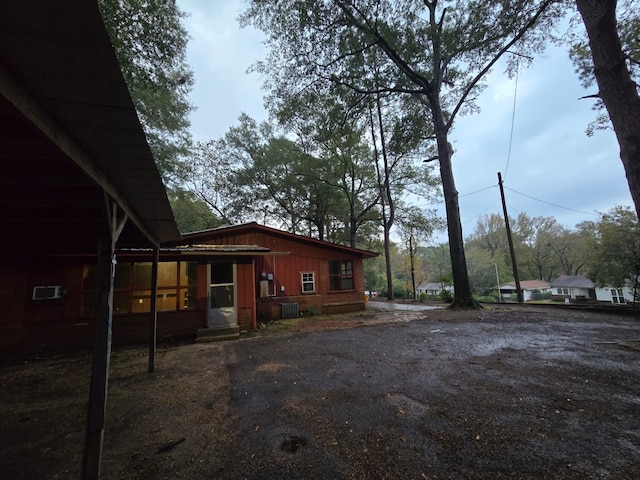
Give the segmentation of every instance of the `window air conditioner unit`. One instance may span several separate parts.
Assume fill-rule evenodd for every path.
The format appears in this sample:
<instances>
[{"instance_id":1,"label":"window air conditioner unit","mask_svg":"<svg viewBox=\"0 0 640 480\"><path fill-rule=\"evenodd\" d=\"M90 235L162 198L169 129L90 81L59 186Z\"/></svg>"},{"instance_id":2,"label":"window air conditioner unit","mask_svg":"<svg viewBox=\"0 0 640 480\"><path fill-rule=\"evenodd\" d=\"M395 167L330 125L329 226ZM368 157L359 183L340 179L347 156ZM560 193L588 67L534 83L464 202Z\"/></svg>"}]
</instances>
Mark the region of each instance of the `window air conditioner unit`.
<instances>
[{"instance_id":1,"label":"window air conditioner unit","mask_svg":"<svg viewBox=\"0 0 640 480\"><path fill-rule=\"evenodd\" d=\"M35 286L33 289L33 294L32 299L35 300L60 299L62 295L62 286Z\"/></svg>"}]
</instances>

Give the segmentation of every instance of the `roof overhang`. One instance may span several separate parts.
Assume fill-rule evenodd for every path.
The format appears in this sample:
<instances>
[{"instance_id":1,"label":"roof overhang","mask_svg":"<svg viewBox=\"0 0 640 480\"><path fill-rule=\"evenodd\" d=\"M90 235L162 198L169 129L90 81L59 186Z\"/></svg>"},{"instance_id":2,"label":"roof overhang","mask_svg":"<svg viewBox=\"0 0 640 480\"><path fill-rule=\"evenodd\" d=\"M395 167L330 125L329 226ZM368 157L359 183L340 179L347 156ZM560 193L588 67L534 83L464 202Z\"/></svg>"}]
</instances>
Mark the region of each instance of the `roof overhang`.
<instances>
[{"instance_id":1,"label":"roof overhang","mask_svg":"<svg viewBox=\"0 0 640 480\"><path fill-rule=\"evenodd\" d=\"M140 247L178 241L180 237L166 193L144 135L96 3L71 0L26 0L21 2L4 2L0 8L0 159L3 169L0 179L0 221L3 231L0 249L3 255L95 252L98 238L108 235L107 202L116 204L129 218L117 246Z\"/></svg>"}]
</instances>

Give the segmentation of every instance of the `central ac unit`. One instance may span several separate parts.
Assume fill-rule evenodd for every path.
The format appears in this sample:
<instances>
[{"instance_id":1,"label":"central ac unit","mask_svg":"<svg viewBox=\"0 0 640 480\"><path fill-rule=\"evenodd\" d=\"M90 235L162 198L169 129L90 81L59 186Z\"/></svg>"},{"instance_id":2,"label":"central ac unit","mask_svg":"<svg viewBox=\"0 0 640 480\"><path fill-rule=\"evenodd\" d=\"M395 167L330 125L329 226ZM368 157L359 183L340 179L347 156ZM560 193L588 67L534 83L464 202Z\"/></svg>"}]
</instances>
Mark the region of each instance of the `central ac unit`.
<instances>
[{"instance_id":1,"label":"central ac unit","mask_svg":"<svg viewBox=\"0 0 640 480\"><path fill-rule=\"evenodd\" d=\"M37 300L58 299L62 297L62 286L35 286L33 289L33 294L32 299Z\"/></svg>"}]
</instances>

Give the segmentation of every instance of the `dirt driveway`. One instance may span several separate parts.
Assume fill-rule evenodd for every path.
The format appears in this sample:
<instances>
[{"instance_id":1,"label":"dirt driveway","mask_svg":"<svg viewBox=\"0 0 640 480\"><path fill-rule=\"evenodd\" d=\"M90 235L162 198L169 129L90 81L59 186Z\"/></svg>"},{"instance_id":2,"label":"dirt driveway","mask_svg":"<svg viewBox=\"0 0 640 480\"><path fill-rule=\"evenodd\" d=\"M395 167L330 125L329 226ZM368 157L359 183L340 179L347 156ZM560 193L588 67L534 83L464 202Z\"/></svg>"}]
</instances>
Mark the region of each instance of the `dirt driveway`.
<instances>
[{"instance_id":1,"label":"dirt driveway","mask_svg":"<svg viewBox=\"0 0 640 480\"><path fill-rule=\"evenodd\" d=\"M272 327L255 335L228 343L183 345L160 350L155 375L146 373L147 359L145 349L129 349L113 352L103 462L103 479L117 479L638 479L640 474L640 318L560 309L493 307L481 312L460 313L438 310L423 312L369 311L347 318L314 319ZM60 479L79 478L90 367L89 356L79 355L4 364L0 369L0 479Z\"/></svg>"}]
</instances>

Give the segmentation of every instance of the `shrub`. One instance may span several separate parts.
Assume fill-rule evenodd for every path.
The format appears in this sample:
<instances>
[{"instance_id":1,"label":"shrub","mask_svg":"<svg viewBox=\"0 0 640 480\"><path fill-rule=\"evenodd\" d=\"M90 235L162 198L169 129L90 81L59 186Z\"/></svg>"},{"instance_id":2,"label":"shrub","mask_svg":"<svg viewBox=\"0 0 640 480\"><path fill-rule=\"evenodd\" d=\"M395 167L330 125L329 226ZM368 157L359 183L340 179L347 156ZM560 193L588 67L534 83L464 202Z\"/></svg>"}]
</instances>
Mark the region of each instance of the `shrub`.
<instances>
[{"instance_id":1,"label":"shrub","mask_svg":"<svg viewBox=\"0 0 640 480\"><path fill-rule=\"evenodd\" d=\"M447 290L442 290L440 293L440 298L443 302L447 303L451 303L453 301L453 297L451 293Z\"/></svg>"}]
</instances>

